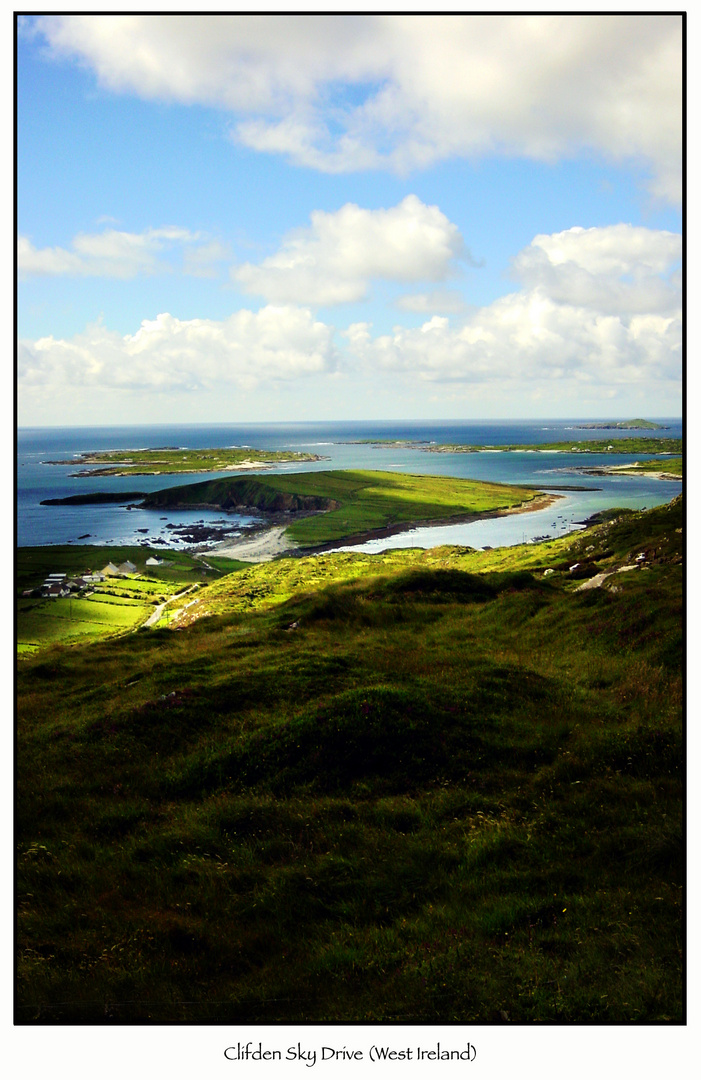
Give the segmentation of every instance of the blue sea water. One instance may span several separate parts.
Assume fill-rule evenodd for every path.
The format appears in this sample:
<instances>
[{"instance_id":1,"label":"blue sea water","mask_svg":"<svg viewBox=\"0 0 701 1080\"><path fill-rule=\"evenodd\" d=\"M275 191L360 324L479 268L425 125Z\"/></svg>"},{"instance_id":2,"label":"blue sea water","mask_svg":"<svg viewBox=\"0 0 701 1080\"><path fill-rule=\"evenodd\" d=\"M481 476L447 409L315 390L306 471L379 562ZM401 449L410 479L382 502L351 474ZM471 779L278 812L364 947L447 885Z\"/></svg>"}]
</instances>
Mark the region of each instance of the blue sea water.
<instances>
[{"instance_id":1,"label":"blue sea water","mask_svg":"<svg viewBox=\"0 0 701 1080\"><path fill-rule=\"evenodd\" d=\"M618 433L579 428L580 420L460 422L456 421L183 425L59 428L22 428L17 431L17 545L26 546L72 543L109 544L157 544L165 549L185 546L169 526L226 521L243 530L256 519L203 511L172 511L165 515L117 504L74 506L41 506L42 500L95 491L148 491L202 480L204 475L75 478L76 466L47 464L53 460L69 460L84 451L169 446L197 448L240 446L260 449L308 451L322 456L319 462L276 466L274 472L356 468L443 475L530 485L552 492L565 485L579 490L559 492L563 497L551 509L468 524L412 530L362 546L364 550L452 543L480 547L512 544L568 531L596 511L613 505L638 509L667 502L681 491L681 483L642 476L587 476L571 470L584 465L621 464L639 459L644 455L600 454L595 455L512 452L468 454L431 454L414 447L382 447L361 440L411 439L431 443L457 443L495 446L608 438ZM682 437L681 421L661 418L668 431L630 432L637 436Z\"/></svg>"}]
</instances>

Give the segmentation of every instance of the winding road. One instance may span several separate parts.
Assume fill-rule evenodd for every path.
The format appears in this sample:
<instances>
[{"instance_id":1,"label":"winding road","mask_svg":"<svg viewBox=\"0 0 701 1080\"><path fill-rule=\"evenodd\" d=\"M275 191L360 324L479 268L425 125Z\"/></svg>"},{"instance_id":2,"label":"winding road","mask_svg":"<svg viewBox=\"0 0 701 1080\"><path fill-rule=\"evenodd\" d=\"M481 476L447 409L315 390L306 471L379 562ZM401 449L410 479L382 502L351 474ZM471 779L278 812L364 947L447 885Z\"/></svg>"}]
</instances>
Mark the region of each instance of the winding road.
<instances>
[{"instance_id":1,"label":"winding road","mask_svg":"<svg viewBox=\"0 0 701 1080\"><path fill-rule=\"evenodd\" d=\"M181 592L174 595L164 602L157 606L153 612L146 621L141 625L144 627L153 627L161 618L164 610L171 602L180 598L198 587L195 583Z\"/></svg>"}]
</instances>

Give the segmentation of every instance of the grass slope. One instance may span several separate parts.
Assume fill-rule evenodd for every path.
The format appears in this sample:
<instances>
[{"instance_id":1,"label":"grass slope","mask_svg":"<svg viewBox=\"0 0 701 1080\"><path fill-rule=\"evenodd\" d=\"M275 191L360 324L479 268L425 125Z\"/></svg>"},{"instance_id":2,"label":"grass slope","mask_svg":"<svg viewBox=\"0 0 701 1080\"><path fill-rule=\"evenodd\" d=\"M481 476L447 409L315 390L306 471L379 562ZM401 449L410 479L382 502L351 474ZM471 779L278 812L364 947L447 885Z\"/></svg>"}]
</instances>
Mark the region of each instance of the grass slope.
<instances>
[{"instance_id":1,"label":"grass slope","mask_svg":"<svg viewBox=\"0 0 701 1080\"><path fill-rule=\"evenodd\" d=\"M311 514L315 516L291 523L288 535L303 546L313 546L339 540L362 533L417 521L436 521L505 509L532 500L538 493L528 488L436 476L425 476L365 471L321 471L306 473L216 480L159 491L148 496L144 505L154 508L181 506L216 506L226 510L245 507L270 513Z\"/></svg>"},{"instance_id":2,"label":"grass slope","mask_svg":"<svg viewBox=\"0 0 701 1080\"><path fill-rule=\"evenodd\" d=\"M482 553L444 548L422 562L416 552L349 560L328 556L255 567L202 590L221 611L181 632L147 631L77 649L50 648L18 665L18 1019L19 1023L228 1022L680 1022L683 1018L683 978L682 503L644 513L613 513L596 528L552 544ZM634 562L647 568L611 576L601 588L575 592L583 579L568 570L577 560L586 575ZM353 565L355 578L335 579Z\"/></svg>"}]
</instances>

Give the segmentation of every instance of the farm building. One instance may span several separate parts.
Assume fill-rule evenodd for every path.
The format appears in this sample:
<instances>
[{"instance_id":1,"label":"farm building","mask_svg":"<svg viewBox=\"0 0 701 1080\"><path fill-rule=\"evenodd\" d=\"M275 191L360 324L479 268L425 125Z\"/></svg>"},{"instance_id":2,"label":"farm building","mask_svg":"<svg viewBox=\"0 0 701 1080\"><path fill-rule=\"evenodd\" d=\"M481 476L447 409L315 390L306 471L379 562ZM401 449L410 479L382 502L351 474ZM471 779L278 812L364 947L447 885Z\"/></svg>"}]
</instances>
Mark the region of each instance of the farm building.
<instances>
[{"instance_id":1,"label":"farm building","mask_svg":"<svg viewBox=\"0 0 701 1080\"><path fill-rule=\"evenodd\" d=\"M69 589L59 582L45 582L42 588L42 596L46 597L55 598L61 597L69 595Z\"/></svg>"}]
</instances>

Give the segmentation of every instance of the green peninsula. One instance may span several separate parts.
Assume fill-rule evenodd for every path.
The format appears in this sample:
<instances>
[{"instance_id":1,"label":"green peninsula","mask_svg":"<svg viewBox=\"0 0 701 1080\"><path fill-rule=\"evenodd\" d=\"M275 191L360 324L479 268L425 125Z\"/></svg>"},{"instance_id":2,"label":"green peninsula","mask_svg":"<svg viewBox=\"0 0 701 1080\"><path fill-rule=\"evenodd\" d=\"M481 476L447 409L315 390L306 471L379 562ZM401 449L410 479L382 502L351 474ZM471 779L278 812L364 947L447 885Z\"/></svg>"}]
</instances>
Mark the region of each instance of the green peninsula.
<instances>
[{"instance_id":1,"label":"green peninsula","mask_svg":"<svg viewBox=\"0 0 701 1080\"><path fill-rule=\"evenodd\" d=\"M555 497L543 495L533 488L445 477L366 471L322 471L308 473L219 479L165 489L149 494L142 505L148 509L211 508L240 512L254 510L275 516L279 522L290 522L286 532L291 540L306 547L353 539L382 530L398 531L411 525L469 520L513 510L525 504L531 509Z\"/></svg>"},{"instance_id":2,"label":"green peninsula","mask_svg":"<svg viewBox=\"0 0 701 1080\"><path fill-rule=\"evenodd\" d=\"M142 449L84 452L69 460L49 461L45 464L76 466L80 470L72 476L113 476L203 473L211 472L257 470L285 463L323 460L319 455L302 452L260 450L247 447L200 449L168 447ZM99 466L96 468L84 468L87 466Z\"/></svg>"}]
</instances>

